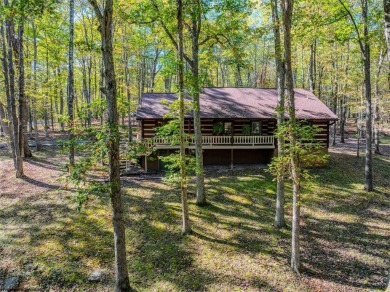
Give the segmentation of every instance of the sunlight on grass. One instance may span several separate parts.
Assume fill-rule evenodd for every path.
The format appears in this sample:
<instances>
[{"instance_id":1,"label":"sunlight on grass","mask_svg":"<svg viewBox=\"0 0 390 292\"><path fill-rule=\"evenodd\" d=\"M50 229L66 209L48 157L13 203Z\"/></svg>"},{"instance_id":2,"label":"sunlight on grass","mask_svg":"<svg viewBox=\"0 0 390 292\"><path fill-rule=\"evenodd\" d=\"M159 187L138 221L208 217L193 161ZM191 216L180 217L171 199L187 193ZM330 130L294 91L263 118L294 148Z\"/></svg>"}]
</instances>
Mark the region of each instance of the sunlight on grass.
<instances>
[{"instance_id":1,"label":"sunlight on grass","mask_svg":"<svg viewBox=\"0 0 390 292\"><path fill-rule=\"evenodd\" d=\"M195 194L193 181L189 186L189 211L194 233L185 237L181 236L181 202L179 189L169 185L158 178L125 178L123 184L124 218L126 226L128 266L132 286L141 291L309 291L319 283L326 285L328 291L353 291L360 288L379 289L384 281L381 277L386 271L385 259L388 255L389 208L389 195L388 160L381 158L375 160L377 185L375 193L366 193L363 188L361 171L354 165L360 161L334 152L330 164L323 168L312 170L313 178L311 182L304 185L302 199L302 260L304 267L302 276L296 276L289 269L291 226L291 184L286 185L286 209L287 228L279 230L273 227L276 185L271 176L263 170L241 170L221 174L215 173L206 176L208 204L199 208L194 201ZM2 198L0 203L4 210L0 215L0 272L12 270L23 272L26 287L32 290L111 291L113 272L113 234L109 196L92 198L81 212L77 212L70 192L60 190L42 193L38 195L27 194L23 197ZM97 268L107 270L111 280L98 284L87 283L88 274Z\"/></svg>"}]
</instances>

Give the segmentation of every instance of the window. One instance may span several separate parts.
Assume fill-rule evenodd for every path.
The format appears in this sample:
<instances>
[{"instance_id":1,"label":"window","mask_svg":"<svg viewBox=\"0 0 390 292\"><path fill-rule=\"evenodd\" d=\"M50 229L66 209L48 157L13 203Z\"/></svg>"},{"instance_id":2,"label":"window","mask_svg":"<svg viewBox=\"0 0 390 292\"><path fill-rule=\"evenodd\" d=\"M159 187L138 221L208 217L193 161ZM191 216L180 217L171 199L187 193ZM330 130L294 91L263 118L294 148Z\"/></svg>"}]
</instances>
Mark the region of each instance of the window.
<instances>
[{"instance_id":1,"label":"window","mask_svg":"<svg viewBox=\"0 0 390 292\"><path fill-rule=\"evenodd\" d=\"M224 134L226 135L230 135L232 132L232 122L224 122Z\"/></svg>"},{"instance_id":2,"label":"window","mask_svg":"<svg viewBox=\"0 0 390 292\"><path fill-rule=\"evenodd\" d=\"M259 121L254 121L256 122L252 122L252 124L251 131L252 135L260 135L261 133L261 122Z\"/></svg>"},{"instance_id":3,"label":"window","mask_svg":"<svg viewBox=\"0 0 390 292\"><path fill-rule=\"evenodd\" d=\"M213 126L213 130L214 134L219 135L230 135L232 132L232 122L227 122L217 121L219 122L215 122Z\"/></svg>"}]
</instances>

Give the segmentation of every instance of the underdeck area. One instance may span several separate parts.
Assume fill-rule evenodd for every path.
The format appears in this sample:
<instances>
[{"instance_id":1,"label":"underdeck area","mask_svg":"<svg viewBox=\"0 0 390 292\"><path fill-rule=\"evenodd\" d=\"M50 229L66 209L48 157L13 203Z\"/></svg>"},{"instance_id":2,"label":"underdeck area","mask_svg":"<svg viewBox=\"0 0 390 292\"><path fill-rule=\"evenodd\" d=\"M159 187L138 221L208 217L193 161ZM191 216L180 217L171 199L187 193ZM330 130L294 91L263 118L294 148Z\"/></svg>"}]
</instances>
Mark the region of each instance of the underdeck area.
<instances>
[{"instance_id":1,"label":"underdeck area","mask_svg":"<svg viewBox=\"0 0 390 292\"><path fill-rule=\"evenodd\" d=\"M228 166L233 169L235 165L263 165L269 163L274 155L275 149L269 149L265 148L261 149L221 149L215 148L217 149L203 149L203 158L204 166ZM151 170L160 171L166 171L166 164L160 160L159 157L168 155L178 151L178 149L157 149L156 152L148 156L141 157L141 167L145 169L145 171ZM195 155L195 151L192 149L188 149L190 155Z\"/></svg>"}]
</instances>

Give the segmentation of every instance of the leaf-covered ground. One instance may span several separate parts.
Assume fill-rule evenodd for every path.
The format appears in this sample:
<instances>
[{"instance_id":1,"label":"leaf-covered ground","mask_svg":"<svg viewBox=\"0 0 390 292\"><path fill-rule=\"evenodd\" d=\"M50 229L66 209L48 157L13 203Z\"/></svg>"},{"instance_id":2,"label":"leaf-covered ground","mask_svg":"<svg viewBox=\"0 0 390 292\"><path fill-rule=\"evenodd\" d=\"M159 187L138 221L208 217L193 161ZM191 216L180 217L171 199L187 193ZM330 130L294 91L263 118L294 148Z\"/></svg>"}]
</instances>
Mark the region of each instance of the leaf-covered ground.
<instances>
[{"instance_id":1,"label":"leaf-covered ground","mask_svg":"<svg viewBox=\"0 0 390 292\"><path fill-rule=\"evenodd\" d=\"M207 190L209 205L198 208L194 203L194 190L190 189L190 216L194 231L192 235L183 238L180 234L181 213L179 191L161 181L160 177L123 177L128 254L128 263L132 286L141 291L342 291L377 290L385 288L389 255L390 217L390 156L374 156L375 191L369 194L363 190L363 158L357 158L349 148L332 148L328 167L313 170L313 181L306 187L302 202L302 275L294 275L289 268L290 246L290 229L277 230L272 227L274 215L275 185L269 174L260 169L210 171L207 175ZM39 152L25 163L26 179L15 179L11 161L3 151L0 155L0 287L5 278L15 275L22 276L21 289L42 290L111 291L113 286L113 240L108 197L91 199L81 213L77 212L71 191L61 189L62 183L56 179L62 175L61 165L66 161L56 150ZM105 269L110 275L105 282L96 284L87 282L88 275L97 268ZM286 211L290 215L292 197L288 196Z\"/></svg>"}]
</instances>

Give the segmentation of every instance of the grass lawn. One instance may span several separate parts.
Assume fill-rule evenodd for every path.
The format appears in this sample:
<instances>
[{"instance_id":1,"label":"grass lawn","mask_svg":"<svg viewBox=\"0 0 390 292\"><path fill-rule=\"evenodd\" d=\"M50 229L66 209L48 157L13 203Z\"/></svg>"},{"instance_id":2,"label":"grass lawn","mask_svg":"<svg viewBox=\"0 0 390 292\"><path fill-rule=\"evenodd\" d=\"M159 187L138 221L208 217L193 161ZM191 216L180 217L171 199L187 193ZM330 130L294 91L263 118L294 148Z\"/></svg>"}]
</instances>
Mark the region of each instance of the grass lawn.
<instances>
[{"instance_id":1,"label":"grass lawn","mask_svg":"<svg viewBox=\"0 0 390 292\"><path fill-rule=\"evenodd\" d=\"M158 177L123 177L123 190L126 220L128 264L132 287L142 291L338 291L381 290L385 287L389 262L390 210L390 157L385 155L374 156L375 192L368 193L363 190L363 158L357 158L346 149L332 148L329 166L311 171L314 179L306 188L302 199L301 246L303 267L301 275L295 275L289 268L291 229L278 230L272 227L274 216L275 184L269 174L259 169L214 172L207 174L207 190L209 205L198 208L194 203L194 188L190 187L190 217L194 232L185 238L180 235L181 214L179 190L166 184ZM113 238L108 197L91 199L79 214L76 210L72 192L61 188L62 184L56 179L63 174L59 166L65 161L65 157L53 151L41 151L25 163L27 178L15 180L11 160L0 151L0 288L5 278L15 275L21 276L21 289L40 290L113 291ZM110 275L103 283L88 283L87 276L97 268L105 269ZM291 198L288 194L286 209L289 223L291 211Z\"/></svg>"}]
</instances>

